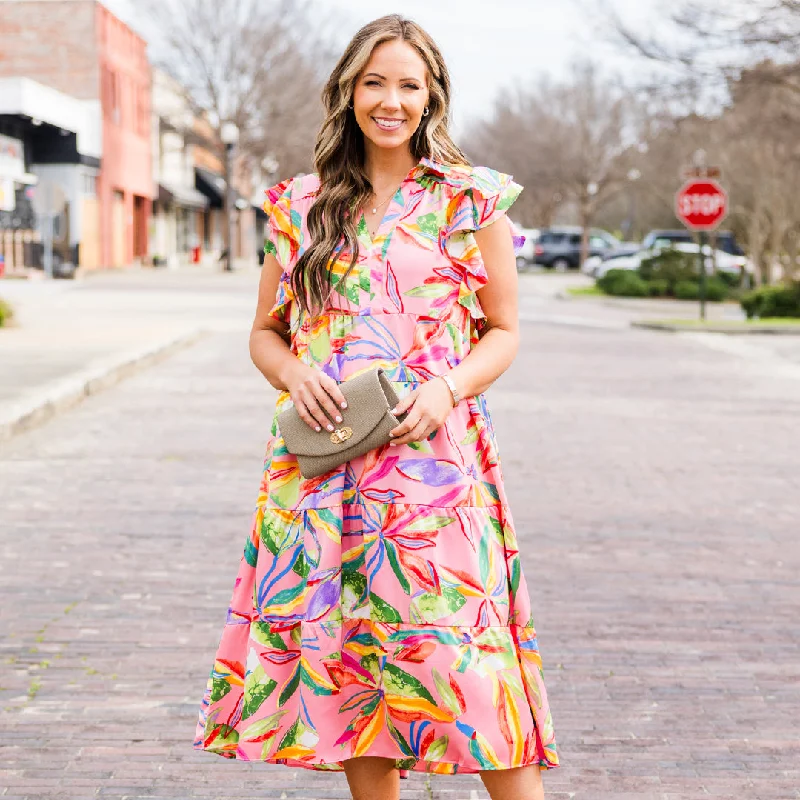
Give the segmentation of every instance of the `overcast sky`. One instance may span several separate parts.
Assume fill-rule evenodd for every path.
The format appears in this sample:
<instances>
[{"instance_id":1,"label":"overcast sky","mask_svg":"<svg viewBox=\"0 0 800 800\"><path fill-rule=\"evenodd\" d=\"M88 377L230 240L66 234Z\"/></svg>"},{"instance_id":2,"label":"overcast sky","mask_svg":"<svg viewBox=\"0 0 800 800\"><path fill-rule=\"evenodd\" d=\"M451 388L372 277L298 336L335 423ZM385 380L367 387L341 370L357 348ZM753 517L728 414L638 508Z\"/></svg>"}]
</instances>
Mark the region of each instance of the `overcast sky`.
<instances>
[{"instance_id":1,"label":"overcast sky","mask_svg":"<svg viewBox=\"0 0 800 800\"><path fill-rule=\"evenodd\" d=\"M548 73L555 77L565 72L576 59L589 56L611 72L623 72L630 66L602 40L602 9L607 0L401 0L315 0L330 11L341 10L342 47L361 25L386 13L398 12L419 22L434 38L444 53L454 85L453 113L456 133L470 116L488 113L497 90L516 82L528 82ZM653 23L660 0L611 0L627 20L645 25ZM139 29L135 0L102 0L109 8L127 22Z\"/></svg>"},{"instance_id":2,"label":"overcast sky","mask_svg":"<svg viewBox=\"0 0 800 800\"><path fill-rule=\"evenodd\" d=\"M454 84L454 116L457 127L473 114L486 114L498 89L516 82L528 82L549 73L555 77L564 73L576 59L590 55L613 70L624 69L624 64L601 39L598 30L602 2L589 0L402 0L326 0L331 5L338 6L351 17L354 29L377 16L398 11L420 23L434 38L443 51ZM643 12L657 4L657 0L616 0L617 8L629 18L640 20Z\"/></svg>"}]
</instances>

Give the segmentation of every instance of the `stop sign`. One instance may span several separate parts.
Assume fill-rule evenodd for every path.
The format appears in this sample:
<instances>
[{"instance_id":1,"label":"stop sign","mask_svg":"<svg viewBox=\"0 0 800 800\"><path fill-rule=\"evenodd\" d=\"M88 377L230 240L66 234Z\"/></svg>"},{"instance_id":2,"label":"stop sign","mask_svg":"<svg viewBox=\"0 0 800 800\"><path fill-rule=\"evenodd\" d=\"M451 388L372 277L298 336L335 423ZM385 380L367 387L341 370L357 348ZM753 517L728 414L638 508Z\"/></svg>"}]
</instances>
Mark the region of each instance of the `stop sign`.
<instances>
[{"instance_id":1,"label":"stop sign","mask_svg":"<svg viewBox=\"0 0 800 800\"><path fill-rule=\"evenodd\" d=\"M727 194L721 186L713 180L705 179L689 180L676 194L675 212L678 218L690 229L700 231L713 229L727 215L728 205L728 199Z\"/></svg>"}]
</instances>

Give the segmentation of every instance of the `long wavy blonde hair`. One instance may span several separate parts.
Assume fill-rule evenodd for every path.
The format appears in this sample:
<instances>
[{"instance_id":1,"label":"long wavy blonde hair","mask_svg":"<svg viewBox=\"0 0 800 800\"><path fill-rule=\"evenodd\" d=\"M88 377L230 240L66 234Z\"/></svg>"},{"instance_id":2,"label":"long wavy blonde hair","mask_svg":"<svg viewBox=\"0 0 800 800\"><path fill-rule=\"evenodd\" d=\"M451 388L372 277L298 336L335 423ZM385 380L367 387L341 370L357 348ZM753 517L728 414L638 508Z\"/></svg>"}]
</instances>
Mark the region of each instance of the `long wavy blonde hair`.
<instances>
[{"instance_id":1,"label":"long wavy blonde hair","mask_svg":"<svg viewBox=\"0 0 800 800\"><path fill-rule=\"evenodd\" d=\"M372 21L360 29L349 44L330 76L322 94L325 118L317 138L314 153L315 167L320 179L320 191L308 214L307 223L311 241L292 272L292 288L304 311L319 311L332 286L329 265L343 253L350 252L350 263L341 281L351 272L358 259L356 217L352 212L365 202L374 190L364 167L364 136L350 107L353 97L355 84L377 45L396 40L405 41L416 50L426 64L429 114L423 117L410 142L411 155L417 160L427 157L448 164L470 164L465 155L453 141L449 133L451 86L449 74L442 55L432 38L418 24L397 14L391 14Z\"/></svg>"}]
</instances>

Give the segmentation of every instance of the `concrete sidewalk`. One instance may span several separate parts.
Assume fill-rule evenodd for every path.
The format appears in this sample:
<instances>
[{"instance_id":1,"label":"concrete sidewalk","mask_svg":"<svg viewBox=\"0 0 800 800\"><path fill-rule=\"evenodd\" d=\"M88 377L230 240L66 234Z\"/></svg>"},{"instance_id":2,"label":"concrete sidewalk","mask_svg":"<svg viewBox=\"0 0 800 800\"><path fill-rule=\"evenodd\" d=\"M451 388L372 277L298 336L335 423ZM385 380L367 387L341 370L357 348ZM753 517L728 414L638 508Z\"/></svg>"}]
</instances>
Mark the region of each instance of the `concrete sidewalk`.
<instances>
[{"instance_id":1,"label":"concrete sidewalk","mask_svg":"<svg viewBox=\"0 0 800 800\"><path fill-rule=\"evenodd\" d=\"M168 271L142 269L95 274L78 281L0 281L0 297L12 304L15 314L12 326L0 329L0 441L46 419L89 395L197 340L205 330L248 330L254 310L259 270L251 268L229 273L199 268Z\"/></svg>"}]
</instances>

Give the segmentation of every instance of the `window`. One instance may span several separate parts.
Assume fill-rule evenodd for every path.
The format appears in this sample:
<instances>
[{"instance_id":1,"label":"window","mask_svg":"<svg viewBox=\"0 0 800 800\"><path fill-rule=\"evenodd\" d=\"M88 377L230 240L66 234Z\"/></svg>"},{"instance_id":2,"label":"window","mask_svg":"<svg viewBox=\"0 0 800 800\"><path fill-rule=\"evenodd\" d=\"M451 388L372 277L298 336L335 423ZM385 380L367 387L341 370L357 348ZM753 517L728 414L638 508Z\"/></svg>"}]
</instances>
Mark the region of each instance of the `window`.
<instances>
[{"instance_id":1,"label":"window","mask_svg":"<svg viewBox=\"0 0 800 800\"><path fill-rule=\"evenodd\" d=\"M742 256L745 254L735 241L733 235L729 234L720 234L717 239L716 248L725 253L736 256Z\"/></svg>"},{"instance_id":2,"label":"window","mask_svg":"<svg viewBox=\"0 0 800 800\"><path fill-rule=\"evenodd\" d=\"M558 244L562 244L564 241L564 234L556 233L544 233L540 238L540 243L545 244L549 244L553 245Z\"/></svg>"},{"instance_id":3,"label":"window","mask_svg":"<svg viewBox=\"0 0 800 800\"><path fill-rule=\"evenodd\" d=\"M107 107L108 115L115 124L119 124L121 120L121 96L119 75L115 71L108 69L106 73L107 95Z\"/></svg>"},{"instance_id":4,"label":"window","mask_svg":"<svg viewBox=\"0 0 800 800\"><path fill-rule=\"evenodd\" d=\"M84 195L95 197L97 194L97 174L89 173L84 173L82 176L82 191Z\"/></svg>"},{"instance_id":5,"label":"window","mask_svg":"<svg viewBox=\"0 0 800 800\"><path fill-rule=\"evenodd\" d=\"M137 132L144 136L149 134L149 117L147 105L147 94L146 89L141 86L134 86L134 117Z\"/></svg>"},{"instance_id":6,"label":"window","mask_svg":"<svg viewBox=\"0 0 800 800\"><path fill-rule=\"evenodd\" d=\"M656 238L652 245L654 249L668 249L677 243L692 243L691 237L668 236L666 237L660 237Z\"/></svg>"}]
</instances>

